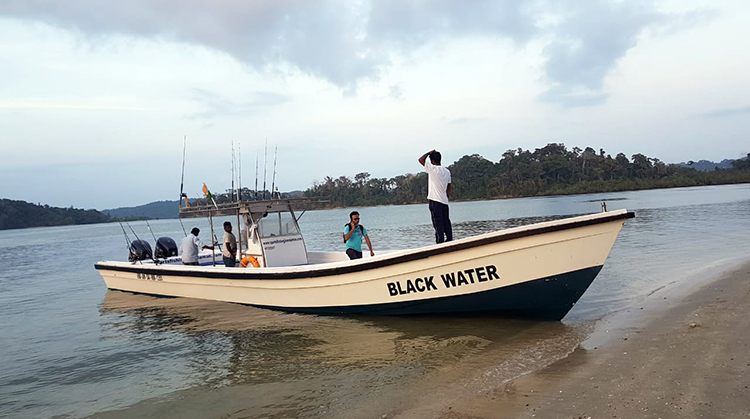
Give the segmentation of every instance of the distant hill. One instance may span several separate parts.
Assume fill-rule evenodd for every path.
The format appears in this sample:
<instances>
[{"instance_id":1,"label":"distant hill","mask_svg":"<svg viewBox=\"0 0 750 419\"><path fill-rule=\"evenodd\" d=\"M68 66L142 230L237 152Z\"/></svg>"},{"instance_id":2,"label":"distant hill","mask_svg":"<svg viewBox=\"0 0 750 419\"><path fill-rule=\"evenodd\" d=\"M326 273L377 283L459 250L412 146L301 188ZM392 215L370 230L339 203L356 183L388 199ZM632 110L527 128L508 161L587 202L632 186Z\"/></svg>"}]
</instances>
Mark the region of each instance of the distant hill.
<instances>
[{"instance_id":1,"label":"distant hill","mask_svg":"<svg viewBox=\"0 0 750 419\"><path fill-rule=\"evenodd\" d=\"M698 171L703 172L708 172L713 171L717 169L732 169L732 163L736 160L730 159L725 159L718 163L706 160L700 160L696 162L687 162L677 163L677 166L685 167L689 168L693 168Z\"/></svg>"},{"instance_id":2,"label":"distant hill","mask_svg":"<svg viewBox=\"0 0 750 419\"><path fill-rule=\"evenodd\" d=\"M110 217L96 210L89 210L77 209L72 207L68 208L51 207L48 205L40 205L17 200L0 199L0 230L36 227L70 225L102 223L112 221Z\"/></svg>"},{"instance_id":3,"label":"distant hill","mask_svg":"<svg viewBox=\"0 0 750 419\"><path fill-rule=\"evenodd\" d=\"M178 219L179 205L178 201L174 200L175 201L159 201L133 207L126 207L102 210L101 212L111 217L122 218L140 218L163 219Z\"/></svg>"}]
</instances>

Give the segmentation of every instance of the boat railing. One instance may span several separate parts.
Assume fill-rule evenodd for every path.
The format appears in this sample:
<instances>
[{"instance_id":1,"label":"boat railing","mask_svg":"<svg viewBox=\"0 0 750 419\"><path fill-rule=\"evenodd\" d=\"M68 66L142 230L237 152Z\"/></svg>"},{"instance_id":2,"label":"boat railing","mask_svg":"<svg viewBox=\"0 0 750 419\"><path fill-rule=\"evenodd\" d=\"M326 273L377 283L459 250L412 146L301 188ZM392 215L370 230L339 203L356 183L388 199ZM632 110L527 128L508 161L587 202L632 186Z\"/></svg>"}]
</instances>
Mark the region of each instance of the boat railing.
<instances>
[{"instance_id":1,"label":"boat railing","mask_svg":"<svg viewBox=\"0 0 750 419\"><path fill-rule=\"evenodd\" d=\"M179 212L179 218L201 218L211 216L234 216L240 214L275 212L279 211L286 212L311 209L320 207L328 201L318 198L305 198L293 198L247 201L240 201L221 203L203 203L180 207Z\"/></svg>"}]
</instances>

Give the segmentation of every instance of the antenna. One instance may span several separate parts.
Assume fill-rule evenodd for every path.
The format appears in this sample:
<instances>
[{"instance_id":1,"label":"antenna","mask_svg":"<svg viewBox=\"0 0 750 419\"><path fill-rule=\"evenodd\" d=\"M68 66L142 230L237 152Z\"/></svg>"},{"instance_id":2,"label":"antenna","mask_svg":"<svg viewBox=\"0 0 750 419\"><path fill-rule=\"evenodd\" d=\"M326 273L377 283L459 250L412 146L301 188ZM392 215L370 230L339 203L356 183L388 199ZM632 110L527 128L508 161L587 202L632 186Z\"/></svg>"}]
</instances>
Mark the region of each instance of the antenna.
<instances>
[{"instance_id":1,"label":"antenna","mask_svg":"<svg viewBox=\"0 0 750 419\"><path fill-rule=\"evenodd\" d=\"M263 192L262 190L263 196L263 200L265 200L266 183L267 165L267 137L265 142L264 161L264 171L263 188Z\"/></svg>"},{"instance_id":2,"label":"antenna","mask_svg":"<svg viewBox=\"0 0 750 419\"><path fill-rule=\"evenodd\" d=\"M257 150L256 151L256 163L255 182L255 188L253 200L257 200L258 179L258 166L259 154Z\"/></svg>"},{"instance_id":3,"label":"antenna","mask_svg":"<svg viewBox=\"0 0 750 419\"><path fill-rule=\"evenodd\" d=\"M275 180L276 173L277 153L278 149L278 145L277 143L275 147L274 158L274 162L272 180L271 195L271 199L273 199Z\"/></svg>"}]
</instances>

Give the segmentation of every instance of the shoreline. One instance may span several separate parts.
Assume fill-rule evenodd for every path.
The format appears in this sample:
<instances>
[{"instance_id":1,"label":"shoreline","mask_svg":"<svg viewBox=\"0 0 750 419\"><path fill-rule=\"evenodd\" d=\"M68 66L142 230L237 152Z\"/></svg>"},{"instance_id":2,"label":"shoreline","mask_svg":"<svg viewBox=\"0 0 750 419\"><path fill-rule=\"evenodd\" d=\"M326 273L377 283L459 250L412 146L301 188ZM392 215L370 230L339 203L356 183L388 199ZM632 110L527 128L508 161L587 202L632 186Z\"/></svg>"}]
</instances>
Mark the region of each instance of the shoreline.
<instances>
[{"instance_id":1,"label":"shoreline","mask_svg":"<svg viewBox=\"0 0 750 419\"><path fill-rule=\"evenodd\" d=\"M642 303L604 318L597 323L594 333L568 356L542 369L506 382L485 393L463 398L442 409L439 417L447 419L490 418L597 418L750 417L750 312L750 261L746 257L742 263L717 262L719 274L705 275L708 268L688 276L696 281L681 280L673 282L670 287L657 289ZM407 411L402 417L413 417Z\"/></svg>"}]
</instances>

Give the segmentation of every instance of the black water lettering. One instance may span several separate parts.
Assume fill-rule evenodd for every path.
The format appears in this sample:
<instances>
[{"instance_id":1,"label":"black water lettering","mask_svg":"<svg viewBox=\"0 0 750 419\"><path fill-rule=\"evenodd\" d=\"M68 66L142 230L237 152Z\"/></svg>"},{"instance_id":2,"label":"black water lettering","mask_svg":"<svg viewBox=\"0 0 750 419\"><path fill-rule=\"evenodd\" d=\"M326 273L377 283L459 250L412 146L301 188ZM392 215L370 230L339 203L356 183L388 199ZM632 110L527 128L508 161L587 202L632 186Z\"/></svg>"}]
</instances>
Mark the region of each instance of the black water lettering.
<instances>
[{"instance_id":1,"label":"black water lettering","mask_svg":"<svg viewBox=\"0 0 750 419\"><path fill-rule=\"evenodd\" d=\"M459 271L458 273L457 271L458 278L457 283L458 285L462 285L464 284L468 285L468 281L467 280L461 271Z\"/></svg>"},{"instance_id":2,"label":"black water lettering","mask_svg":"<svg viewBox=\"0 0 750 419\"><path fill-rule=\"evenodd\" d=\"M394 283L387 283L387 285L389 292L390 296L394 296L398 295L398 292Z\"/></svg>"},{"instance_id":3,"label":"black water lettering","mask_svg":"<svg viewBox=\"0 0 750 419\"><path fill-rule=\"evenodd\" d=\"M478 281L480 282L484 282L488 280L484 271L486 269L483 267L479 267L475 269L477 276Z\"/></svg>"},{"instance_id":4,"label":"black water lettering","mask_svg":"<svg viewBox=\"0 0 750 419\"><path fill-rule=\"evenodd\" d=\"M398 280L396 283L398 290L399 295L403 295L408 293L404 291L401 288L400 282Z\"/></svg>"},{"instance_id":5,"label":"black water lettering","mask_svg":"<svg viewBox=\"0 0 750 419\"><path fill-rule=\"evenodd\" d=\"M407 294L410 293L416 293L417 291L414 285L410 279L408 279L407 282Z\"/></svg>"},{"instance_id":6,"label":"black water lettering","mask_svg":"<svg viewBox=\"0 0 750 419\"><path fill-rule=\"evenodd\" d=\"M488 276L490 280L495 279L500 279L499 275L497 273L497 268L493 265L488 265L490 266L486 266Z\"/></svg>"},{"instance_id":7,"label":"black water lettering","mask_svg":"<svg viewBox=\"0 0 750 419\"><path fill-rule=\"evenodd\" d=\"M469 277L470 281L472 284L475 283L473 275L474 273L474 269L469 269L464 271Z\"/></svg>"},{"instance_id":8,"label":"black water lettering","mask_svg":"<svg viewBox=\"0 0 750 419\"><path fill-rule=\"evenodd\" d=\"M416 288L419 292L423 292L425 291L425 287L423 284L424 281L423 278L418 278L415 280L415 284Z\"/></svg>"},{"instance_id":9,"label":"black water lettering","mask_svg":"<svg viewBox=\"0 0 750 419\"><path fill-rule=\"evenodd\" d=\"M429 278L424 278L425 282L426 288L428 291L431 289L437 290L437 288L434 284L433 282L434 276L430 276Z\"/></svg>"},{"instance_id":10,"label":"black water lettering","mask_svg":"<svg viewBox=\"0 0 750 419\"><path fill-rule=\"evenodd\" d=\"M453 273L448 273L450 274L441 275L441 277L446 287L446 288L450 288L451 286L455 287L456 285L455 274Z\"/></svg>"}]
</instances>

